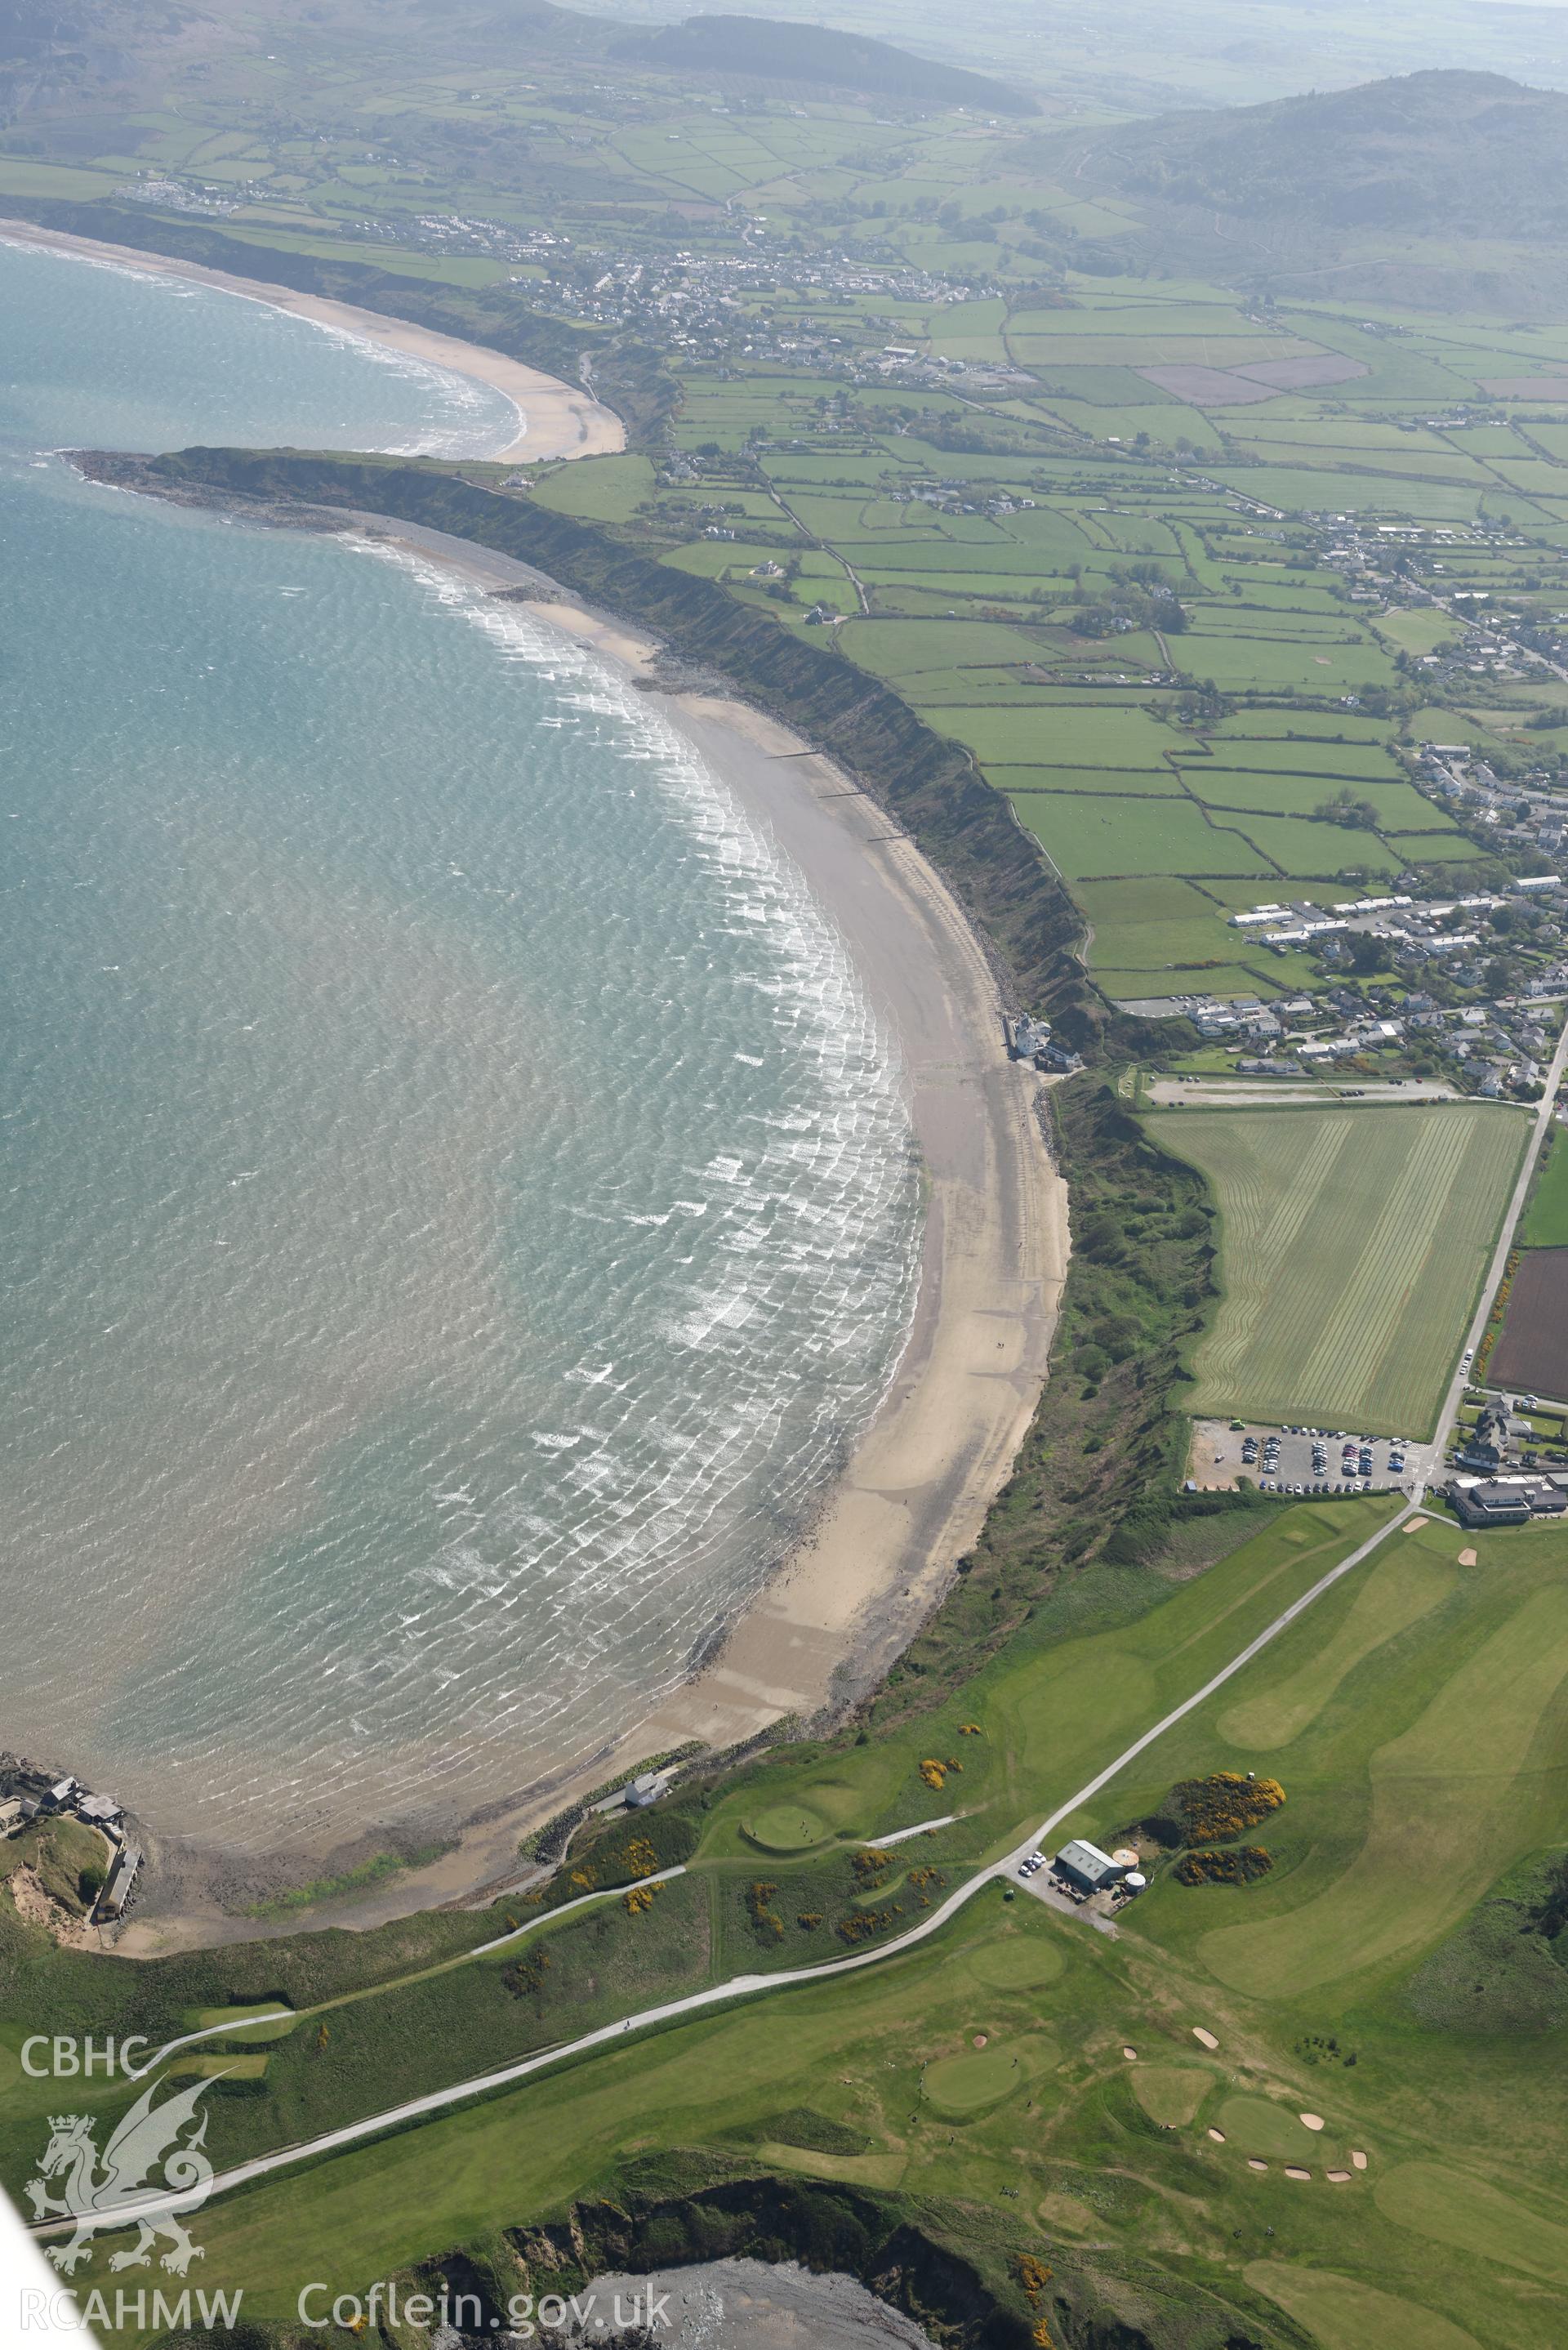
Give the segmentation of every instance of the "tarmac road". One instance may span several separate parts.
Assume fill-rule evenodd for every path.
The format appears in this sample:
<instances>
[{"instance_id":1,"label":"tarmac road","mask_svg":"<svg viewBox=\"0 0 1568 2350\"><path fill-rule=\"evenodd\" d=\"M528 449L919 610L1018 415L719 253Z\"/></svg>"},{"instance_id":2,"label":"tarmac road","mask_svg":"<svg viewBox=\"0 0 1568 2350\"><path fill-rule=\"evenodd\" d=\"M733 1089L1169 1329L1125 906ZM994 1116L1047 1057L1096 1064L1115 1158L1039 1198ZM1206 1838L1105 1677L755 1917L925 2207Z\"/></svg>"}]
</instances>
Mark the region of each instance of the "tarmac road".
<instances>
[{"instance_id":1,"label":"tarmac road","mask_svg":"<svg viewBox=\"0 0 1568 2350\"><path fill-rule=\"evenodd\" d=\"M761 1997L888 1963L940 1931L962 1907L995 1883L1014 1878L1018 1864L1177 1724L1226 1684L1324 1595L1402 1528L1418 1506L1426 1480L1417 1478L1411 1498L1385 1526L1333 1567L1200 1687L1161 1717L1096 1774L1069 1795L1005 1856L984 1869L897 1939L844 1959L766 1975L744 1975L660 2004L504 2067L411 2099L290 2147L279 2149L214 2176L209 2197L230 2192L305 2161L343 2149L624 2041L629 2036L742 2000ZM1567 1024L1556 1046L1527 1151L1505 1217L1467 1341L1478 1345L1502 1272L1568 1058ZM1438 1465L1467 1382L1462 1371L1455 1370L1429 1458ZM119 2225L187 2200L189 2189L125 2204L114 2215ZM65 2232L73 2225L68 2217L35 2230L39 2236Z\"/></svg>"},{"instance_id":2,"label":"tarmac road","mask_svg":"<svg viewBox=\"0 0 1568 2350\"><path fill-rule=\"evenodd\" d=\"M206 2200L324 2155L346 2149L404 2124L426 2118L567 2062L624 2042L629 2034L670 2023L743 1999L760 1997L887 1963L937 1933L967 1903L992 1884L1014 1878L1018 1863L1173 1727L1225 1684L1401 1526L1417 1506L1411 1501L1392 1520L1324 1575L1197 1690L1168 1712L1054 1809L1032 1835L952 1894L924 1919L895 1940L848 1957L778 1973L742 1976L656 2006L509 2065L410 2100L292 2147L276 2150L215 2175ZM175 2205L188 2206L189 2190L151 2196L116 2207L115 2224L130 2224ZM42 2237L67 2231L73 2222L67 2217L34 2230Z\"/></svg>"}]
</instances>

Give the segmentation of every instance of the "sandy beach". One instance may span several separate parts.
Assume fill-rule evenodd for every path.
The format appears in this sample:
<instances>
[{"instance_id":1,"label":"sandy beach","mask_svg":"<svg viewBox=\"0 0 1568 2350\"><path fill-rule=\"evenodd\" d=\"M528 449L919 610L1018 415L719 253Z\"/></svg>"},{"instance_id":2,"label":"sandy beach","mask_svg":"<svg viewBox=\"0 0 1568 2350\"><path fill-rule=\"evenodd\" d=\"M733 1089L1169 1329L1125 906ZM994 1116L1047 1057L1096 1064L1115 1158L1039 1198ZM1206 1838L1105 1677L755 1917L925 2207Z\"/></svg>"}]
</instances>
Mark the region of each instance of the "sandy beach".
<instances>
[{"instance_id":1,"label":"sandy beach","mask_svg":"<svg viewBox=\"0 0 1568 2350\"><path fill-rule=\"evenodd\" d=\"M509 399L521 414L518 436L493 455L498 462L529 462L618 452L626 445L622 421L579 387L575 387L491 349L373 311L134 248L50 231L29 223L0 218L0 239L196 282L271 306L343 334L483 383Z\"/></svg>"},{"instance_id":2,"label":"sandy beach","mask_svg":"<svg viewBox=\"0 0 1568 2350\"><path fill-rule=\"evenodd\" d=\"M840 927L868 993L898 1043L925 1181L926 1215L918 1298L909 1336L888 1390L805 1540L734 1625L707 1669L628 1726L621 1743L486 1809L438 1862L277 1925L234 1918L201 1896L193 1869L168 1910L150 1908L117 1945L128 1956L328 1925L364 1928L425 1907L466 1903L520 1880L519 1837L625 1767L691 1741L726 1749L787 1715L805 1719L849 1703L876 1685L941 1596L1007 1474L1039 1399L1068 1251L1066 1188L1044 1148L1038 1118L1039 1076L1008 1059L997 980L963 914L932 868L836 766L780 724L738 702L687 692L649 696L773 832ZM526 567L446 535L363 515L357 526L493 589L539 584ZM527 608L542 625L568 631L623 675L647 677L657 644L558 594Z\"/></svg>"}]
</instances>

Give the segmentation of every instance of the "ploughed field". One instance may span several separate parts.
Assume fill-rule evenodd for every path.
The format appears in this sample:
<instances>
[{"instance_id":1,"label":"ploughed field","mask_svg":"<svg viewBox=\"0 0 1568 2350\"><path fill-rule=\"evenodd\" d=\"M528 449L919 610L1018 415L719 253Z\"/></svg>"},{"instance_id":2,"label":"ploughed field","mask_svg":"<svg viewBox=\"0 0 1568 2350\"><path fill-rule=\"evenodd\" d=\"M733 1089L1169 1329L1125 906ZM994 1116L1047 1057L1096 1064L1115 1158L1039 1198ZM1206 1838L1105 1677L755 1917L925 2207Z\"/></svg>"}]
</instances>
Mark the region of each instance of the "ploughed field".
<instances>
[{"instance_id":1,"label":"ploughed field","mask_svg":"<svg viewBox=\"0 0 1568 2350\"><path fill-rule=\"evenodd\" d=\"M1166 1114L1148 1121L1160 1143L1199 1168L1210 1181L1220 1213L1218 1310L1194 1357L1193 1412L1327 1424L1420 1438L1432 1429L1528 1135L1525 1118L1500 1105L1448 1103L1387 1108L1364 1105Z\"/></svg>"},{"instance_id":2,"label":"ploughed field","mask_svg":"<svg viewBox=\"0 0 1568 2350\"><path fill-rule=\"evenodd\" d=\"M1568 1246L1532 1248L1527 1252L1513 1276L1502 1326L1487 1366L1491 1381L1557 1399L1568 1393Z\"/></svg>"}]
</instances>

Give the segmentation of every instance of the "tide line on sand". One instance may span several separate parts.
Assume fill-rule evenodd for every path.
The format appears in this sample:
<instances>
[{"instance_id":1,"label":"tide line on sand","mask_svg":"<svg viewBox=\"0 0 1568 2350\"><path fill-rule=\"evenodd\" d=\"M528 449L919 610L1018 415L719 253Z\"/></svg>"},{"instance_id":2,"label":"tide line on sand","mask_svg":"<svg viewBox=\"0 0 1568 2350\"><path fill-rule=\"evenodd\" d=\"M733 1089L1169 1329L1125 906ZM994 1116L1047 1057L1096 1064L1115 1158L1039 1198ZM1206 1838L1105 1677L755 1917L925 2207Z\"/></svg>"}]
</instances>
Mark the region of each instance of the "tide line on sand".
<instances>
[{"instance_id":1,"label":"tide line on sand","mask_svg":"<svg viewBox=\"0 0 1568 2350\"><path fill-rule=\"evenodd\" d=\"M626 445L622 421L587 392L496 351L394 317L178 258L43 228L29 222L0 218L0 240L187 280L269 305L333 331L486 385L507 398L518 411L522 430L509 445L493 452L495 462L541 462L556 458L619 452Z\"/></svg>"},{"instance_id":2,"label":"tide line on sand","mask_svg":"<svg viewBox=\"0 0 1568 2350\"><path fill-rule=\"evenodd\" d=\"M939 876L826 760L768 716L693 693L648 693L648 702L687 739L792 859L849 943L861 980L899 1045L928 1203L919 1291L911 1334L889 1390L805 1542L691 1680L628 1729L616 1749L472 1823L440 1861L319 1917L319 1922L365 1924L514 1882L518 1833L624 1765L695 1740L722 1749L789 1712L809 1717L846 1683L867 1688L880 1679L940 1595L1006 1476L1039 1398L1067 1255L1066 1191L1045 1151L1036 1114L1039 1077L1009 1062L994 978L975 936ZM488 588L538 583L537 576L493 552L389 518L359 515L349 521ZM619 679L647 680L656 645L564 599L519 608L587 648ZM194 1916L157 1920L158 1947L166 1950L211 1939L209 1923Z\"/></svg>"}]
</instances>

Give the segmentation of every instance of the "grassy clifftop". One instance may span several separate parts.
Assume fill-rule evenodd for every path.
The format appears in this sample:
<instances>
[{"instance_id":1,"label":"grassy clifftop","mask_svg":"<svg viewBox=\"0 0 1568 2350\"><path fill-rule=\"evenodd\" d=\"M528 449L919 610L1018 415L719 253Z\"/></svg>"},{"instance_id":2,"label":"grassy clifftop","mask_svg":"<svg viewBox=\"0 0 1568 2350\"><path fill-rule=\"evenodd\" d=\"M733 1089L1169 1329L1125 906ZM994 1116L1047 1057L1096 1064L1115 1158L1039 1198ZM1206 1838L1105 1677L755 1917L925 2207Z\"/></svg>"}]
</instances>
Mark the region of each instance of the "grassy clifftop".
<instances>
[{"instance_id":1,"label":"grassy clifftop","mask_svg":"<svg viewBox=\"0 0 1568 2350\"><path fill-rule=\"evenodd\" d=\"M677 654L713 671L824 748L870 788L939 866L1010 971L1018 993L1082 1049L1094 1053L1111 1015L1085 981L1076 953L1082 920L1059 882L1030 848L1001 798L981 781L967 754L927 727L902 699L832 650L794 637L764 611L739 603L714 582L654 562L590 524L473 482L473 467L460 469L271 452L192 449L119 469L146 486L351 507L443 530L534 565L576 593L652 631Z\"/></svg>"},{"instance_id":2,"label":"grassy clifftop","mask_svg":"<svg viewBox=\"0 0 1568 2350\"><path fill-rule=\"evenodd\" d=\"M509 285L464 285L407 275L378 265L234 235L201 221L166 216L148 208L31 196L7 192L0 199L0 213L64 234L108 242L350 304L490 349L575 384L590 373L596 396L622 418L634 442L647 437L673 409L677 390L661 354L639 338L547 314Z\"/></svg>"}]
</instances>

